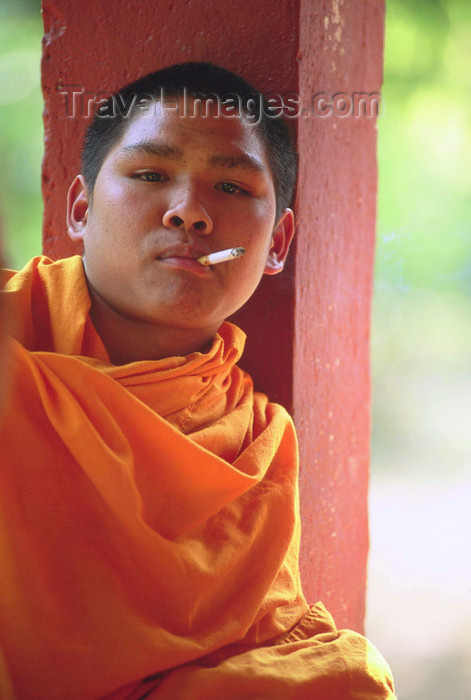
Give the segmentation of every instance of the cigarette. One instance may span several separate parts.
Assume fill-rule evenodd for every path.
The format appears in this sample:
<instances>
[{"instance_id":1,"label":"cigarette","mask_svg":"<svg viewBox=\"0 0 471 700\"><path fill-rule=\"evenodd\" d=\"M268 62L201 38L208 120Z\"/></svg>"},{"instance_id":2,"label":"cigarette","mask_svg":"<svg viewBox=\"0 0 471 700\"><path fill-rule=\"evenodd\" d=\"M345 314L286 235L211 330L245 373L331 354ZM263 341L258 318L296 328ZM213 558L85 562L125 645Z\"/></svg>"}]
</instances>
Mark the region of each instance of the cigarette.
<instances>
[{"instance_id":1,"label":"cigarette","mask_svg":"<svg viewBox=\"0 0 471 700\"><path fill-rule=\"evenodd\" d=\"M246 252L245 248L241 247L237 247L235 248L227 249L210 254L197 258L197 261L201 264L207 266L227 261L242 256Z\"/></svg>"}]
</instances>

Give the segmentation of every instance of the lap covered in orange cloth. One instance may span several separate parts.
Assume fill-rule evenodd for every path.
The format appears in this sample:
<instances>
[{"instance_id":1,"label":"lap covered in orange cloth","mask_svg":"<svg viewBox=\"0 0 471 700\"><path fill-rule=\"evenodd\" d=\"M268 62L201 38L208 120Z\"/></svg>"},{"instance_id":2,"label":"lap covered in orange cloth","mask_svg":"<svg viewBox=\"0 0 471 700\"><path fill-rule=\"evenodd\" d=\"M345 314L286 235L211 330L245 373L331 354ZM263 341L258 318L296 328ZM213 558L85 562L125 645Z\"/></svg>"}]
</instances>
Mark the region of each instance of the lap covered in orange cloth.
<instances>
[{"instance_id":1,"label":"lap covered in orange cloth","mask_svg":"<svg viewBox=\"0 0 471 700\"><path fill-rule=\"evenodd\" d=\"M253 390L251 378L235 365L243 349L244 334L229 322L222 325L208 353L113 366L89 318L90 300L80 257L53 263L46 258L36 258L18 274L9 273L6 294L20 321L11 345L13 377L9 404L1 425L0 516L0 697L21 699L164 698L394 698L388 666L376 651L360 634L338 630L321 604L309 609L302 594L298 568L299 533L296 436L292 422L285 410Z\"/></svg>"}]
</instances>

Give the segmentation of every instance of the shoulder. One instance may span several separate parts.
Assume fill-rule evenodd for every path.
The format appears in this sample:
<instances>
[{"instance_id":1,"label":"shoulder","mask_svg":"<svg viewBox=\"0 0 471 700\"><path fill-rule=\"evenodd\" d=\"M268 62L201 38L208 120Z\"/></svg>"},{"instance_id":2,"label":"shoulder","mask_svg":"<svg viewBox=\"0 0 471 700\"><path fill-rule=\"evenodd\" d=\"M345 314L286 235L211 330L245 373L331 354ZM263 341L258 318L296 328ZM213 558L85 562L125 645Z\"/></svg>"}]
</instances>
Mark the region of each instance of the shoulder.
<instances>
[{"instance_id":1,"label":"shoulder","mask_svg":"<svg viewBox=\"0 0 471 700\"><path fill-rule=\"evenodd\" d=\"M57 281L64 277L70 278L70 276L83 277L83 270L82 259L78 255L55 261L44 255L33 257L21 270L2 269L0 275L7 291L18 291L33 284L42 284L47 285L50 280Z\"/></svg>"},{"instance_id":2,"label":"shoulder","mask_svg":"<svg viewBox=\"0 0 471 700\"><path fill-rule=\"evenodd\" d=\"M65 332L76 317L80 316L80 326L83 325L81 316L88 315L90 304L81 256L75 256L55 261L45 256L38 256L30 260L20 271L2 270L3 293L7 296L7 302L17 320L15 338L28 350L57 350L54 337L60 329L61 333Z\"/></svg>"}]
</instances>

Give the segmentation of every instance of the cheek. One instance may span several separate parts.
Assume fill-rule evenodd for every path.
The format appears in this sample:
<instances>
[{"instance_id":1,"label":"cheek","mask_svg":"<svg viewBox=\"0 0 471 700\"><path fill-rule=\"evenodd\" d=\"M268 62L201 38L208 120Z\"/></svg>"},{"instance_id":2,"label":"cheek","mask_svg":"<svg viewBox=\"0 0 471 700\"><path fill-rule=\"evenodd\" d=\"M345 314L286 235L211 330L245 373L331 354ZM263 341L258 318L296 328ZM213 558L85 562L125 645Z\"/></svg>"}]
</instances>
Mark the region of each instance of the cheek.
<instances>
[{"instance_id":1,"label":"cheek","mask_svg":"<svg viewBox=\"0 0 471 700\"><path fill-rule=\"evenodd\" d=\"M261 202L254 199L248 199L239 204L230 215L233 222L233 230L238 231L241 237L244 238L247 244L260 250L267 248L274 227L275 213L275 209L266 201Z\"/></svg>"},{"instance_id":2,"label":"cheek","mask_svg":"<svg viewBox=\"0 0 471 700\"><path fill-rule=\"evenodd\" d=\"M268 241L263 237L254 235L245 241L246 253L240 261L240 267L236 267L234 262L234 272L237 286L242 290L246 291L248 288L251 294L258 284L264 272L265 267L268 255L269 245Z\"/></svg>"},{"instance_id":3,"label":"cheek","mask_svg":"<svg viewBox=\"0 0 471 700\"><path fill-rule=\"evenodd\" d=\"M259 268L263 271L271 244L272 238L272 229L266 227L266 220L265 218L263 227L254 226L250 231L247 231L245 246L247 250L246 256L251 258L252 266Z\"/></svg>"},{"instance_id":4,"label":"cheek","mask_svg":"<svg viewBox=\"0 0 471 700\"><path fill-rule=\"evenodd\" d=\"M100 214L103 219L110 217L116 220L116 211L124 212L128 217L130 212L136 211L138 206L140 211L146 199L139 195L134 187L124 184L114 184L104 190L100 199Z\"/></svg>"},{"instance_id":5,"label":"cheek","mask_svg":"<svg viewBox=\"0 0 471 700\"><path fill-rule=\"evenodd\" d=\"M154 225L155 219L159 216L158 207L150 201L125 193L123 188L114 187L101 196L100 200L93 202L84 242L96 250L115 252L124 248L134 248L136 241L141 239L143 235Z\"/></svg>"}]
</instances>

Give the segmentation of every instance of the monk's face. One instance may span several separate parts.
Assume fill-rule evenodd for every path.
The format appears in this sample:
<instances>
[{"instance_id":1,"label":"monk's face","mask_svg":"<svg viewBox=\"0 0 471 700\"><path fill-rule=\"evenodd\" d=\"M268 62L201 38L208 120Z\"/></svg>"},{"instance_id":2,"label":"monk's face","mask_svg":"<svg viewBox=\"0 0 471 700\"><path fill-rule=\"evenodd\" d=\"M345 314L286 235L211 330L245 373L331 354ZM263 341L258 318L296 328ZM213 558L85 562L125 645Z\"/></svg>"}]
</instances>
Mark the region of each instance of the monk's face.
<instances>
[{"instance_id":1,"label":"monk's face","mask_svg":"<svg viewBox=\"0 0 471 700\"><path fill-rule=\"evenodd\" d=\"M85 271L94 291L126 318L181 328L217 328L222 321L241 307L252 294L264 272L274 274L282 269L292 233L292 213L286 209L278 226L275 220L275 190L266 151L255 127L239 117L180 116L176 111L157 103L152 113L135 116L118 144L109 152L98 175L91 202L82 180L76 185L71 206L75 237L83 239ZM202 255L239 246L246 248L246 254L240 258L205 268L195 260Z\"/></svg>"}]
</instances>

